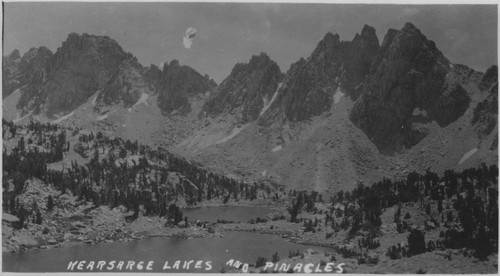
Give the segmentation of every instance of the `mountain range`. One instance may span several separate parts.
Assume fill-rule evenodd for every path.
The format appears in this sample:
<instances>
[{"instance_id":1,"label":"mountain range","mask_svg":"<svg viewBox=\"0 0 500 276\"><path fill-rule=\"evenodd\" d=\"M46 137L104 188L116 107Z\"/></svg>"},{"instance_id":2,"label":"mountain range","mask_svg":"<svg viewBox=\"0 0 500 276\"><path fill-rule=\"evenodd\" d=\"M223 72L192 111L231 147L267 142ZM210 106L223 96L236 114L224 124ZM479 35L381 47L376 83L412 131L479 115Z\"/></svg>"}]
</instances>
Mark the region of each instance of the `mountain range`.
<instances>
[{"instance_id":1,"label":"mountain range","mask_svg":"<svg viewBox=\"0 0 500 276\"><path fill-rule=\"evenodd\" d=\"M406 23L401 30L389 29L380 42L374 28L367 25L350 41L342 41L338 34L326 33L309 57L299 59L285 72L265 53L251 56L248 63L236 64L227 78L217 85L210 77L174 60L164 63L163 68L152 65L146 68L110 37L71 33L54 54L46 47L32 48L23 56L16 50L3 58L3 118L21 123L34 119L98 131L152 145L162 146L213 169L241 179L265 179L300 189L312 189L329 193L352 188L359 182L369 183L386 178L404 177L408 172L429 170L441 172L447 169L472 167L482 163L493 164L498 162L497 146L498 142L498 72L496 64L483 73L461 64L453 64L414 24Z\"/></svg>"}]
</instances>

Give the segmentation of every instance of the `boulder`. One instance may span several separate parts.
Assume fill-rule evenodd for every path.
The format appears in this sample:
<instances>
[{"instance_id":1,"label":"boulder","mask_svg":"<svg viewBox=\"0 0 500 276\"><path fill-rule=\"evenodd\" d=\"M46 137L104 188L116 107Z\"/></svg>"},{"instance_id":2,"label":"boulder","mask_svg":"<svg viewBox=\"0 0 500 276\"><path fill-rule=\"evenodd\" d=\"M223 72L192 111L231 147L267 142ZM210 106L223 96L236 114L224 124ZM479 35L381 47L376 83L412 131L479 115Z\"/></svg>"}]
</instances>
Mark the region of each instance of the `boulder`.
<instances>
[{"instance_id":1,"label":"boulder","mask_svg":"<svg viewBox=\"0 0 500 276\"><path fill-rule=\"evenodd\" d=\"M59 243L54 239L50 239L46 242L49 242L47 243L53 245Z\"/></svg>"},{"instance_id":2,"label":"boulder","mask_svg":"<svg viewBox=\"0 0 500 276\"><path fill-rule=\"evenodd\" d=\"M436 227L435 223L429 220L430 221L426 221L425 224L425 226L427 230L435 229Z\"/></svg>"},{"instance_id":3,"label":"boulder","mask_svg":"<svg viewBox=\"0 0 500 276\"><path fill-rule=\"evenodd\" d=\"M8 222L11 223L15 223L20 221L19 218L13 215L7 213L3 213L2 216L2 221Z\"/></svg>"}]
</instances>

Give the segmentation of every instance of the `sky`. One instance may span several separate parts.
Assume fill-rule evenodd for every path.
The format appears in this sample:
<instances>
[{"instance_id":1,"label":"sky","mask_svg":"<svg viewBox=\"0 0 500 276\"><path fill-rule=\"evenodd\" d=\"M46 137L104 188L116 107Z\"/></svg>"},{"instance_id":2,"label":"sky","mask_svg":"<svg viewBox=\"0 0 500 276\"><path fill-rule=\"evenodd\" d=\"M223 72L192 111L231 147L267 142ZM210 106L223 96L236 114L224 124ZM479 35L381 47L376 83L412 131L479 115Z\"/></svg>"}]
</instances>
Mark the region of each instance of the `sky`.
<instances>
[{"instance_id":1,"label":"sky","mask_svg":"<svg viewBox=\"0 0 500 276\"><path fill-rule=\"evenodd\" d=\"M339 33L341 40L351 40L367 24L375 27L380 43L389 28L401 29L406 22L412 22L422 33L435 42L437 46L451 62L464 64L482 72L497 62L498 9L496 5L404 5L360 4L252 3L177 3L89 2L85 3L29 2L6 2L4 8L4 56L17 48L22 54L32 47L44 46L55 52L71 32L108 36L114 39L127 51L135 55L143 66L156 65L176 59L183 65L188 65L203 74L207 74L219 83L227 76L237 62L249 62L250 56L265 52L277 62L283 72L287 71L292 63L303 57L307 58L327 32ZM197 32L189 49L183 46L183 39L189 26L195 28Z\"/></svg>"}]
</instances>

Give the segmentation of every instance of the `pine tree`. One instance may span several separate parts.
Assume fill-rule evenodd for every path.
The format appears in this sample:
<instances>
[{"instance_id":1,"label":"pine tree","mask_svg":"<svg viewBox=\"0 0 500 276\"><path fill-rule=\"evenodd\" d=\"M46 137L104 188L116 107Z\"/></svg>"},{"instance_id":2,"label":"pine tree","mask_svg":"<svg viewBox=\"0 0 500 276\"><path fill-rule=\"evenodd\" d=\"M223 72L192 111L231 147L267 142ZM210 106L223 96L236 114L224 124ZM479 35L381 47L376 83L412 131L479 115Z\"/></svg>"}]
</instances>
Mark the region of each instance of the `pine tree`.
<instances>
[{"instance_id":1,"label":"pine tree","mask_svg":"<svg viewBox=\"0 0 500 276\"><path fill-rule=\"evenodd\" d=\"M47 203L47 209L48 211L52 211L54 206L54 204L53 199L51 195L49 195Z\"/></svg>"},{"instance_id":2,"label":"pine tree","mask_svg":"<svg viewBox=\"0 0 500 276\"><path fill-rule=\"evenodd\" d=\"M425 236L423 232L417 229L413 229L408 237L409 253L411 255L415 255L419 254L424 253L426 249Z\"/></svg>"},{"instance_id":3,"label":"pine tree","mask_svg":"<svg viewBox=\"0 0 500 276\"><path fill-rule=\"evenodd\" d=\"M43 219L42 215L40 211L37 211L36 214L36 224L37 224L41 225L43 220Z\"/></svg>"},{"instance_id":4,"label":"pine tree","mask_svg":"<svg viewBox=\"0 0 500 276\"><path fill-rule=\"evenodd\" d=\"M271 260L273 263L277 263L280 259L277 252L275 252L272 256Z\"/></svg>"},{"instance_id":5,"label":"pine tree","mask_svg":"<svg viewBox=\"0 0 500 276\"><path fill-rule=\"evenodd\" d=\"M299 204L294 201L293 203L292 201L292 206L288 208L288 211L291 216L291 222L297 222L297 216L300 210L300 208Z\"/></svg>"}]
</instances>

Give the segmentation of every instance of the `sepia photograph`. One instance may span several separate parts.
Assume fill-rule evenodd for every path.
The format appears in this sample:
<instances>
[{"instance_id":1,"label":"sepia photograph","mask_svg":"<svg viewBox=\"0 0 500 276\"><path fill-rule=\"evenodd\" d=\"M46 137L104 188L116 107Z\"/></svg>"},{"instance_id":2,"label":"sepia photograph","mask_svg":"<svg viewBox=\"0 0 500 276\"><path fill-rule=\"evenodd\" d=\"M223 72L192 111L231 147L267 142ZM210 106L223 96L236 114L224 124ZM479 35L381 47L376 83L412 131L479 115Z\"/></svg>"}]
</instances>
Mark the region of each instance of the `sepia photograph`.
<instances>
[{"instance_id":1,"label":"sepia photograph","mask_svg":"<svg viewBox=\"0 0 500 276\"><path fill-rule=\"evenodd\" d=\"M213 273L498 274L498 3L468 4L349 3L193 2L2 2L2 272L15 274L59 272L70 273Z\"/></svg>"}]
</instances>

